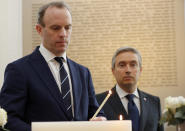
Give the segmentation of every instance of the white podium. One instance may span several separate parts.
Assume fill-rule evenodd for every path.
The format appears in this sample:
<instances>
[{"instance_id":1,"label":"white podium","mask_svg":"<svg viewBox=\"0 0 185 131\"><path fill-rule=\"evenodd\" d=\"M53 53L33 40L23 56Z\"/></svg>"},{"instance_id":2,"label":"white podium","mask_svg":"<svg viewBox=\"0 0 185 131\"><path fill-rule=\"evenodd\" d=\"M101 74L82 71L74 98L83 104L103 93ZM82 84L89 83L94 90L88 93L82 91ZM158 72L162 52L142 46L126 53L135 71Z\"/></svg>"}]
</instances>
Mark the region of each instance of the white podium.
<instances>
[{"instance_id":1,"label":"white podium","mask_svg":"<svg viewBox=\"0 0 185 131\"><path fill-rule=\"evenodd\" d=\"M113 120L111 121L82 121L64 122L33 122L32 125L32 131L132 131L131 122L130 120Z\"/></svg>"}]
</instances>

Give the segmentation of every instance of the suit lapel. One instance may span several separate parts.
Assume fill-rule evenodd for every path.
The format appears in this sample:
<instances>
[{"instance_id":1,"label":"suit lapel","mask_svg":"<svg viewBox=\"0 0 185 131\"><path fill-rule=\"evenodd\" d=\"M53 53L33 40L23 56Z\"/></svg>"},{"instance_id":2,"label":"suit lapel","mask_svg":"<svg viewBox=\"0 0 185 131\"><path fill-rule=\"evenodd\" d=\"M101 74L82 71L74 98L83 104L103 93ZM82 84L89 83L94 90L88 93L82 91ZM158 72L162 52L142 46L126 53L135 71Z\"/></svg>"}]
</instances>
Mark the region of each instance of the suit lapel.
<instances>
[{"instance_id":1,"label":"suit lapel","mask_svg":"<svg viewBox=\"0 0 185 131\"><path fill-rule=\"evenodd\" d=\"M37 47L35 51L31 54L29 61L32 66L34 69L38 74L39 77L40 75L40 79L46 84L46 86L49 90L53 97L59 104L59 105L63 111L64 112L65 112L64 105L63 101L62 100L62 96L60 92L56 82L53 76L53 75L50 70L48 65L42 55L40 54L39 47ZM65 114L67 113L63 113Z\"/></svg>"},{"instance_id":2,"label":"suit lapel","mask_svg":"<svg viewBox=\"0 0 185 131\"><path fill-rule=\"evenodd\" d=\"M75 62L72 62L69 58L68 60L68 64L70 72L71 79L72 85L73 95L74 111L74 117L78 115L78 109L80 109L79 105L80 106L81 97L80 97L82 92L82 88L81 88L82 86L80 80L81 82L80 77L80 75L78 70L74 63Z\"/></svg>"},{"instance_id":3,"label":"suit lapel","mask_svg":"<svg viewBox=\"0 0 185 131\"><path fill-rule=\"evenodd\" d=\"M150 108L149 104L149 100L148 100L147 96L138 89L138 90L140 97L140 106L141 110L140 119L140 131L143 131L146 123L146 119L148 114L148 109Z\"/></svg>"},{"instance_id":4,"label":"suit lapel","mask_svg":"<svg viewBox=\"0 0 185 131\"><path fill-rule=\"evenodd\" d=\"M119 119L119 115L123 115L124 119L128 119L129 118L127 113L125 109L124 110L124 106L123 106L121 101L116 91L116 87L115 87L113 88L112 89L112 94L110 98L110 105L111 103L112 107L115 107L113 109L116 114L115 118Z\"/></svg>"}]
</instances>

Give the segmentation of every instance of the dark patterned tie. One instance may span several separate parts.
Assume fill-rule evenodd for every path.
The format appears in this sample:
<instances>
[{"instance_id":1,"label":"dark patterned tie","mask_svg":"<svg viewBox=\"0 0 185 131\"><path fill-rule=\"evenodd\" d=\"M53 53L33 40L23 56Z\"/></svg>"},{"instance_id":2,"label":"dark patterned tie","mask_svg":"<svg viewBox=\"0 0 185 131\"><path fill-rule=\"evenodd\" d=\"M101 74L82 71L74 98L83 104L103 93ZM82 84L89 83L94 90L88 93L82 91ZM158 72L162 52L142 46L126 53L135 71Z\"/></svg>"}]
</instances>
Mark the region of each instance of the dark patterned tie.
<instances>
[{"instance_id":1,"label":"dark patterned tie","mask_svg":"<svg viewBox=\"0 0 185 131\"><path fill-rule=\"evenodd\" d=\"M131 94L129 94L125 97L127 98L129 102L128 103L128 114L132 122L132 131L139 131L139 113L138 109L133 100L133 99L135 95Z\"/></svg>"},{"instance_id":2,"label":"dark patterned tie","mask_svg":"<svg viewBox=\"0 0 185 131\"><path fill-rule=\"evenodd\" d=\"M69 84L69 80L68 75L64 67L62 60L64 58L56 57L55 58L55 59L60 65L59 71L60 75L61 85L61 89L63 101L64 103L69 117L72 119L72 112L71 97L70 88Z\"/></svg>"}]
</instances>

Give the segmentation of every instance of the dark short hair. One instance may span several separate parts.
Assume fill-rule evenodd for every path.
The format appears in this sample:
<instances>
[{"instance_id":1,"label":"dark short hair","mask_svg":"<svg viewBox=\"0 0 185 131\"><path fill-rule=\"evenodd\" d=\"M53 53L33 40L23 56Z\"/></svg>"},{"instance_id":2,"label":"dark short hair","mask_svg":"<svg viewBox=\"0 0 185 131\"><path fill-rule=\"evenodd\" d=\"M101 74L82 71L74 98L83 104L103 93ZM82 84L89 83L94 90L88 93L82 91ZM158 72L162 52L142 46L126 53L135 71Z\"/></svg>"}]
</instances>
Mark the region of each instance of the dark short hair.
<instances>
[{"instance_id":1,"label":"dark short hair","mask_svg":"<svg viewBox=\"0 0 185 131\"><path fill-rule=\"evenodd\" d=\"M142 68L142 58L139 52L139 51L134 48L130 47L126 46L128 47L122 47L118 49L117 49L112 58L112 69L116 68L115 67L116 55L117 57L120 53L125 52L132 52L137 55L140 68L141 66Z\"/></svg>"},{"instance_id":2,"label":"dark short hair","mask_svg":"<svg viewBox=\"0 0 185 131\"><path fill-rule=\"evenodd\" d=\"M45 4L39 8L38 14L37 23L43 26L44 28L45 24L43 20L43 18L47 9L50 7L65 8L70 12L69 6L64 2L62 1L58 1L56 2L52 2Z\"/></svg>"}]
</instances>

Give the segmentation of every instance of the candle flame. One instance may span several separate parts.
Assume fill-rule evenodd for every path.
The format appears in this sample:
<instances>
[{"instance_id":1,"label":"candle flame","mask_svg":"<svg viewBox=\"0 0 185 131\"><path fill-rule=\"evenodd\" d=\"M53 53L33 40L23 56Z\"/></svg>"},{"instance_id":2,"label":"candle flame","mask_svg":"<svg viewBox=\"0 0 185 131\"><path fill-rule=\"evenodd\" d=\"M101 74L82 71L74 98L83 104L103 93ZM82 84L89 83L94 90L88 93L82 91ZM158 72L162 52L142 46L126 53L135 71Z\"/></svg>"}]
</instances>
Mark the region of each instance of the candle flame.
<instances>
[{"instance_id":1,"label":"candle flame","mask_svg":"<svg viewBox=\"0 0 185 131\"><path fill-rule=\"evenodd\" d=\"M112 92L113 91L109 90L109 94L112 94Z\"/></svg>"},{"instance_id":2,"label":"candle flame","mask_svg":"<svg viewBox=\"0 0 185 131\"><path fill-rule=\"evenodd\" d=\"M121 114L119 117L119 120L123 120L123 116Z\"/></svg>"}]
</instances>

